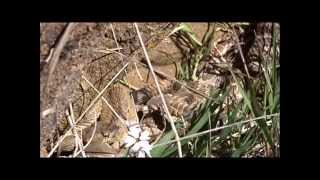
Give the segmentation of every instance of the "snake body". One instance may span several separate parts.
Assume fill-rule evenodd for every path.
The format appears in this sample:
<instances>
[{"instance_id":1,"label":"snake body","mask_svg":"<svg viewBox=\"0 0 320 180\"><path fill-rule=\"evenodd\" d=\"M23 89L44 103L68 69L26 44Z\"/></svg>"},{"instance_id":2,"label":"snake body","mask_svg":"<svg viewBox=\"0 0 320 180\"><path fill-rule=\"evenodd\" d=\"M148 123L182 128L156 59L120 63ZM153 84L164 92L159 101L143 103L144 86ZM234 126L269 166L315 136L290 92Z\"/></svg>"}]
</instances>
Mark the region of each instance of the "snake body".
<instances>
[{"instance_id":1,"label":"snake body","mask_svg":"<svg viewBox=\"0 0 320 180\"><path fill-rule=\"evenodd\" d=\"M164 94L165 99L171 115L178 118L183 117L187 121L191 121L198 112L202 104L206 102L206 98L198 94L191 91L187 88L178 84L173 82L166 79L160 79L160 86L161 90ZM147 107L153 111L162 111L162 103L158 93L157 89L153 83L146 86L133 92L133 96L137 105L141 105ZM187 86L206 96L209 96L211 90L217 88L222 85L219 83L212 83L212 81L206 81L199 79L201 80L187 82L186 85ZM93 122L101 115L101 102L98 102L88 113L84 119L78 124L79 128L85 129L85 127L92 126ZM71 135L67 137L62 145L64 151L72 151L74 148L74 137L75 136ZM104 134L98 134L97 138L93 139L92 148L89 145L88 149L96 149L95 147L107 144L102 142L105 138L101 136ZM221 44L217 43L218 48L223 43L227 44L230 48L236 47L229 44L235 43L231 40L227 42L225 37L221 43ZM246 54L255 54L250 48ZM104 126L109 126L109 123L105 123ZM229 50L228 48L227 50L222 50L227 53ZM60 129L65 129L66 124ZM219 78L214 79L220 81L223 83ZM227 46L223 46L222 49ZM92 93L95 95L97 93Z\"/></svg>"},{"instance_id":2,"label":"snake body","mask_svg":"<svg viewBox=\"0 0 320 180\"><path fill-rule=\"evenodd\" d=\"M206 81L201 80L195 81L191 81L185 84L187 87L191 88L199 93L199 94L193 92L188 89L184 86L178 85L178 83L171 83L171 84L167 81L164 83L159 82L161 84L165 84L165 86L161 88L163 91L165 99L171 115L177 118L183 117L187 121L192 119L199 109L200 106L205 102L206 102L206 98L201 95L209 96L212 89L217 88L221 86L221 84L215 84L211 83L211 79ZM144 105L152 111L162 110L162 102L160 96L159 96L156 88L151 85L150 86L138 90L134 93L134 97L135 101L138 105ZM169 90L168 89L168 87L172 88ZM151 97L151 95L155 95Z\"/></svg>"}]
</instances>

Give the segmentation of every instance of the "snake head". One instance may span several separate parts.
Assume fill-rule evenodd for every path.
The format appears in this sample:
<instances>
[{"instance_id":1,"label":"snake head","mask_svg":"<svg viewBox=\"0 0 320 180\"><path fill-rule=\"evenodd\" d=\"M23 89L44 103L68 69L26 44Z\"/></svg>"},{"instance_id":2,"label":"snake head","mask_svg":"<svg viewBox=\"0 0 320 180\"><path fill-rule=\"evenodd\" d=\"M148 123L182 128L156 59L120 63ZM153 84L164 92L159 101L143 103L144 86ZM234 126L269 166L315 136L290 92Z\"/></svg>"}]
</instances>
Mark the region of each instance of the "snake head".
<instances>
[{"instance_id":1,"label":"snake head","mask_svg":"<svg viewBox=\"0 0 320 180\"><path fill-rule=\"evenodd\" d=\"M142 89L136 90L132 92L132 93L134 100L134 101L136 105L141 105L146 103L151 97L151 95L149 94L151 94L147 89L143 88Z\"/></svg>"}]
</instances>

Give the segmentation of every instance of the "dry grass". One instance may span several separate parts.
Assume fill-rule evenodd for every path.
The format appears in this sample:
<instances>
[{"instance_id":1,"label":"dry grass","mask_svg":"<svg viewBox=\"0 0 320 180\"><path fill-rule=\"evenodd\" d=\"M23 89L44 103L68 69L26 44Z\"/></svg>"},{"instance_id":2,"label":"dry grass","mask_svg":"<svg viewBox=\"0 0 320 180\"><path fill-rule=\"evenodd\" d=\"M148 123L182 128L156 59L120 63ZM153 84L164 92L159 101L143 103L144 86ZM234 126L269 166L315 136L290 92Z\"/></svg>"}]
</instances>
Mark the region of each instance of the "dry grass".
<instances>
[{"instance_id":1,"label":"dry grass","mask_svg":"<svg viewBox=\"0 0 320 180\"><path fill-rule=\"evenodd\" d=\"M100 99L103 94L107 89L115 80L121 73L129 64L129 62L127 62L119 71L109 82L102 90L92 101L90 104L79 117L75 122L74 124L77 124L85 115L96 102ZM51 150L48 155L48 157L51 157L52 155L59 146L67 136L72 130L74 127L74 126L70 128L65 134L61 136L55 145Z\"/></svg>"},{"instance_id":2,"label":"dry grass","mask_svg":"<svg viewBox=\"0 0 320 180\"><path fill-rule=\"evenodd\" d=\"M137 34L139 38L140 42L144 52L148 65L153 77L156 84L157 89L159 93L166 115L167 114L171 127L173 131L174 132L178 147L179 157L182 157L182 152L180 139L174 124L174 122L168 108L162 92L157 78L156 76L153 68L146 50L142 39L139 30L138 26L135 22L134 24L135 28L136 28Z\"/></svg>"}]
</instances>

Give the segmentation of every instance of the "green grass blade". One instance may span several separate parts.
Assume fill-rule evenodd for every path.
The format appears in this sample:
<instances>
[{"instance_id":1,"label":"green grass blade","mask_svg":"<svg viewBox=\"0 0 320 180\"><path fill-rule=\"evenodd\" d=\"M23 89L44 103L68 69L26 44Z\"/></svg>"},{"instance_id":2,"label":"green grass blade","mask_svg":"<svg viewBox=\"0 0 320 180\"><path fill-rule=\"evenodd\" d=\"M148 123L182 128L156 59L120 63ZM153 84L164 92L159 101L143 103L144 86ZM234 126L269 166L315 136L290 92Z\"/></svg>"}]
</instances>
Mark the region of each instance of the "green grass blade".
<instances>
[{"instance_id":1,"label":"green grass blade","mask_svg":"<svg viewBox=\"0 0 320 180\"><path fill-rule=\"evenodd\" d=\"M160 146L152 149L151 152L152 157L158 157L162 156L163 152L170 146L168 145L164 145L166 146ZM173 139L175 135L174 136L174 132L172 130L170 131L163 136L158 142L157 144L158 144L169 141L169 140Z\"/></svg>"},{"instance_id":2,"label":"green grass blade","mask_svg":"<svg viewBox=\"0 0 320 180\"><path fill-rule=\"evenodd\" d=\"M238 103L235 108L230 114L229 116L228 114L228 123L225 125L228 125L234 123L236 121L236 117L239 112L240 109L243 104L242 103ZM232 130L232 127L228 127L230 128L223 129L220 135L221 138L224 138L230 134Z\"/></svg>"},{"instance_id":3,"label":"green grass blade","mask_svg":"<svg viewBox=\"0 0 320 180\"><path fill-rule=\"evenodd\" d=\"M199 115L199 116L198 120L195 120L195 122L191 129L186 135L186 136L191 135L200 131L208 122L209 118L215 110L224 100L229 93L230 91L230 89L226 89L228 90L225 90L221 97L217 98L216 102L214 103L213 107L209 107L213 104L212 100L209 100L206 104L202 105ZM177 147L175 146L169 149L166 149L162 156L166 157L172 155L172 154L177 152ZM182 140L181 142L181 146L183 146L188 142L191 140ZM221 93L219 91L210 97L213 97L213 99ZM216 119L216 115L213 115L212 119ZM215 126L215 125L216 122L212 124Z\"/></svg>"}]
</instances>

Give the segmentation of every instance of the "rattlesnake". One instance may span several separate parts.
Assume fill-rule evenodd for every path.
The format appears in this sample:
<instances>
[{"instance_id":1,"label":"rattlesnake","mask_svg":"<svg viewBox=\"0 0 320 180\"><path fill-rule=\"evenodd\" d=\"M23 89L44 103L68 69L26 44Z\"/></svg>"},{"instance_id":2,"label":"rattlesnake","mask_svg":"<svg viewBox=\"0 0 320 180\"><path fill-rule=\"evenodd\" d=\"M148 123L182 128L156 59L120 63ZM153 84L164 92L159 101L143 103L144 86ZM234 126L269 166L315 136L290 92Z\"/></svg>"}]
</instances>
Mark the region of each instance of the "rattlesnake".
<instances>
[{"instance_id":1,"label":"rattlesnake","mask_svg":"<svg viewBox=\"0 0 320 180\"><path fill-rule=\"evenodd\" d=\"M178 83L174 83L165 79L160 79L160 88L164 95L165 100L171 114L176 119L182 118L187 121L191 120L198 112L199 108L207 99L201 95L209 96L210 91L221 87L225 81L225 77L221 76L213 76L212 74L210 79L205 81L203 80L193 81L187 82L186 86L191 88L202 94L202 95L192 92ZM241 38L248 38L249 35L255 38L255 39L249 43L243 45L244 49L246 49L244 53L246 59L248 60L248 64L261 59L258 58L266 58L271 57L264 52L269 52L271 45L271 41L272 23L257 23L259 24L254 24L248 27L246 32L241 34ZM156 111L160 111L162 115L166 116L162 108L162 102L157 89L153 83L134 92L134 97L139 110L147 114ZM229 64L237 64L240 60L239 51L236 44L235 36L231 30L225 30L223 35L220 36L221 38L215 41L216 45L211 54L211 58L221 58L221 55L226 57ZM255 32L255 36L249 33ZM250 66L251 74L253 70ZM216 52L219 51L219 54Z\"/></svg>"},{"instance_id":2,"label":"rattlesnake","mask_svg":"<svg viewBox=\"0 0 320 180\"><path fill-rule=\"evenodd\" d=\"M171 114L176 117L180 117L183 116L186 120L190 120L198 109L206 100L209 96L212 89L216 89L221 87L223 82L223 77L214 76L210 79L206 80L199 79L201 80L187 82L186 85L182 85L176 82L172 82L165 80L160 81L162 91L168 107ZM154 85L149 85L149 86L138 90L133 93L136 104L140 105L145 104L152 111L160 110L162 106L162 102L157 90ZM188 88L192 89L197 92L191 92ZM141 108L146 108L145 106Z\"/></svg>"},{"instance_id":3,"label":"rattlesnake","mask_svg":"<svg viewBox=\"0 0 320 180\"><path fill-rule=\"evenodd\" d=\"M182 117L188 120L192 119L201 105L206 101L206 98L196 93L192 92L186 88L171 81L164 79L163 78L160 82L162 90L165 96L166 102L169 108L171 114L176 117ZM153 110L161 110L161 103L160 98L154 84L147 84L147 85L134 92L133 94L137 104L145 105ZM209 96L209 92L213 89L219 87L225 81L215 77L208 80L203 80L187 82L187 86L200 92L206 96ZM120 148L121 144L117 144L118 148L111 148L109 143L104 143L108 138L102 133L98 133L95 137L93 141L90 145L87 150L93 152L97 149L100 151L112 153L117 153L114 149ZM99 100L84 118L83 122L80 121L79 127L83 130L87 127L91 125L93 121L103 114L103 110L102 105L102 100ZM64 142L62 145L62 149L65 151L70 151L74 149L74 146L71 145L75 138L71 135ZM125 128L123 126L119 121L114 121L119 123L113 123L114 126L122 131L121 136L112 141L122 141L125 136L126 132ZM100 122L100 126L104 126L111 125L110 122L106 123ZM92 133L92 127L91 130L86 130L86 134ZM115 134L120 133L116 131L113 131ZM61 128L61 129L65 129L65 126ZM218 81L214 83L213 81ZM228 47L231 48L232 46Z\"/></svg>"}]
</instances>

